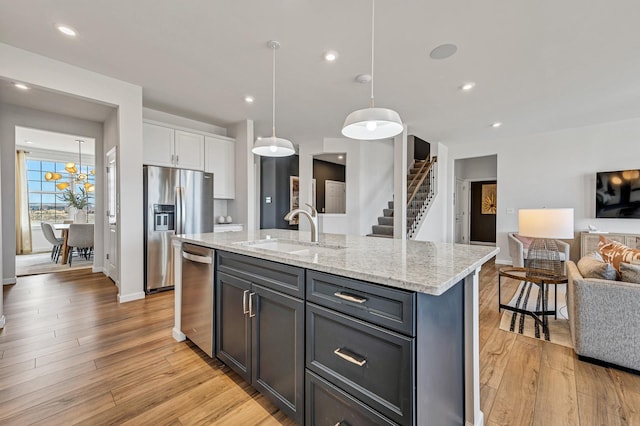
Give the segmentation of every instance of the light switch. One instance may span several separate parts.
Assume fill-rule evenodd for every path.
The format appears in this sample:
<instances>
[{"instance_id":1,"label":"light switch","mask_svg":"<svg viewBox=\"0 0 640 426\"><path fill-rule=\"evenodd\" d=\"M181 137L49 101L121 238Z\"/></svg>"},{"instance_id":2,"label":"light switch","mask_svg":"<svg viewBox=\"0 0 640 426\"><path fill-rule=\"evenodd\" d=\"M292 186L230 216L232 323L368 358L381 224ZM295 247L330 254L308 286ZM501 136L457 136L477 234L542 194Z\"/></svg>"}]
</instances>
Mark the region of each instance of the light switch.
<instances>
[{"instance_id":1,"label":"light switch","mask_svg":"<svg viewBox=\"0 0 640 426\"><path fill-rule=\"evenodd\" d=\"M265 203L267 203L268 204L272 202L272 197L268 196L266 197L265 198Z\"/></svg>"}]
</instances>

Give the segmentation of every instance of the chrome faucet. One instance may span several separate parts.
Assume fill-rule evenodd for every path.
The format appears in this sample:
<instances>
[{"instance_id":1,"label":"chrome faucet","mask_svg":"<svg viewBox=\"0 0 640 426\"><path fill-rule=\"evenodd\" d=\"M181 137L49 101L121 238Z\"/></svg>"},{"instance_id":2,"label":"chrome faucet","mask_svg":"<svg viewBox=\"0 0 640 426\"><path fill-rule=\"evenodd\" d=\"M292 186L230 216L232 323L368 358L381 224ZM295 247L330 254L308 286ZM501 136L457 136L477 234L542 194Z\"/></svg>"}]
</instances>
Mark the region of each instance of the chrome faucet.
<instances>
[{"instance_id":1,"label":"chrome faucet","mask_svg":"<svg viewBox=\"0 0 640 426\"><path fill-rule=\"evenodd\" d=\"M284 220L290 221L292 219L297 215L301 214L308 218L311 226L311 242L318 242L318 226L317 211L311 204L304 203L311 208L311 214L305 210L301 209L296 209L292 210L285 215Z\"/></svg>"}]
</instances>

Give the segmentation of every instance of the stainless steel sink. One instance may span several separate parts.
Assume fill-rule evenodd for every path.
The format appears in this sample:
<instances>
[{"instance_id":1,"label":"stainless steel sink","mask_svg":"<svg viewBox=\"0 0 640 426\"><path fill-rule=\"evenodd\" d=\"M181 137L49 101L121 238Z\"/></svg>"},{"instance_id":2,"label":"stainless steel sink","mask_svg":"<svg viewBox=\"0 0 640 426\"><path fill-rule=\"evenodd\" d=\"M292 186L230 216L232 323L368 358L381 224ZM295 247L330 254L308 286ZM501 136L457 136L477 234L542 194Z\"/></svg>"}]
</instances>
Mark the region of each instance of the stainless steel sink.
<instances>
[{"instance_id":1,"label":"stainless steel sink","mask_svg":"<svg viewBox=\"0 0 640 426\"><path fill-rule=\"evenodd\" d=\"M293 240L285 239L262 239L264 240L245 241L236 243L236 244L258 249L281 252L282 253L302 255L309 255L325 253L332 253L338 250L344 249L345 247L336 245L332 245L324 243L316 243Z\"/></svg>"}]
</instances>

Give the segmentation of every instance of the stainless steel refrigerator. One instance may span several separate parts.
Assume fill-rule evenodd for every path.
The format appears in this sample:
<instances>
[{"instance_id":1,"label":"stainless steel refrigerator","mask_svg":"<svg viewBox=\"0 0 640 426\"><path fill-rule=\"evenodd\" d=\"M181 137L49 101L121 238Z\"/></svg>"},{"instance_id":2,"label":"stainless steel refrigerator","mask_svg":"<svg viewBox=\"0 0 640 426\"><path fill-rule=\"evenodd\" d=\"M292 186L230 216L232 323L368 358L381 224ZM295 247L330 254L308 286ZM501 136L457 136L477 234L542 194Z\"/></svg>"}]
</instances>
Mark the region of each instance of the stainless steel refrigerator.
<instances>
[{"instance_id":1,"label":"stainless steel refrigerator","mask_svg":"<svg viewBox=\"0 0 640 426\"><path fill-rule=\"evenodd\" d=\"M213 232L213 174L199 171L151 166L143 166L144 196L144 287L147 294L163 290L174 289L174 260L172 254L171 237L176 234L187 234Z\"/></svg>"}]
</instances>

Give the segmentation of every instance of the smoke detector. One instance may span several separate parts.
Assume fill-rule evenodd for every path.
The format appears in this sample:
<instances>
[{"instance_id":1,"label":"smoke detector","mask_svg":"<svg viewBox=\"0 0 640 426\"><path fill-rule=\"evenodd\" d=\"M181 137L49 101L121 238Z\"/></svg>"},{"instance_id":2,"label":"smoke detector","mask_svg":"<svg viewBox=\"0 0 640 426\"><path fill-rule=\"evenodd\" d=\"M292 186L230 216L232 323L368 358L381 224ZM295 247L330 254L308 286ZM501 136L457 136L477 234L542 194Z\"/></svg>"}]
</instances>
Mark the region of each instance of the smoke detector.
<instances>
[{"instance_id":1,"label":"smoke detector","mask_svg":"<svg viewBox=\"0 0 640 426\"><path fill-rule=\"evenodd\" d=\"M362 84L366 84L370 83L372 79L371 75L367 74L360 74L355 77L355 81Z\"/></svg>"}]
</instances>

